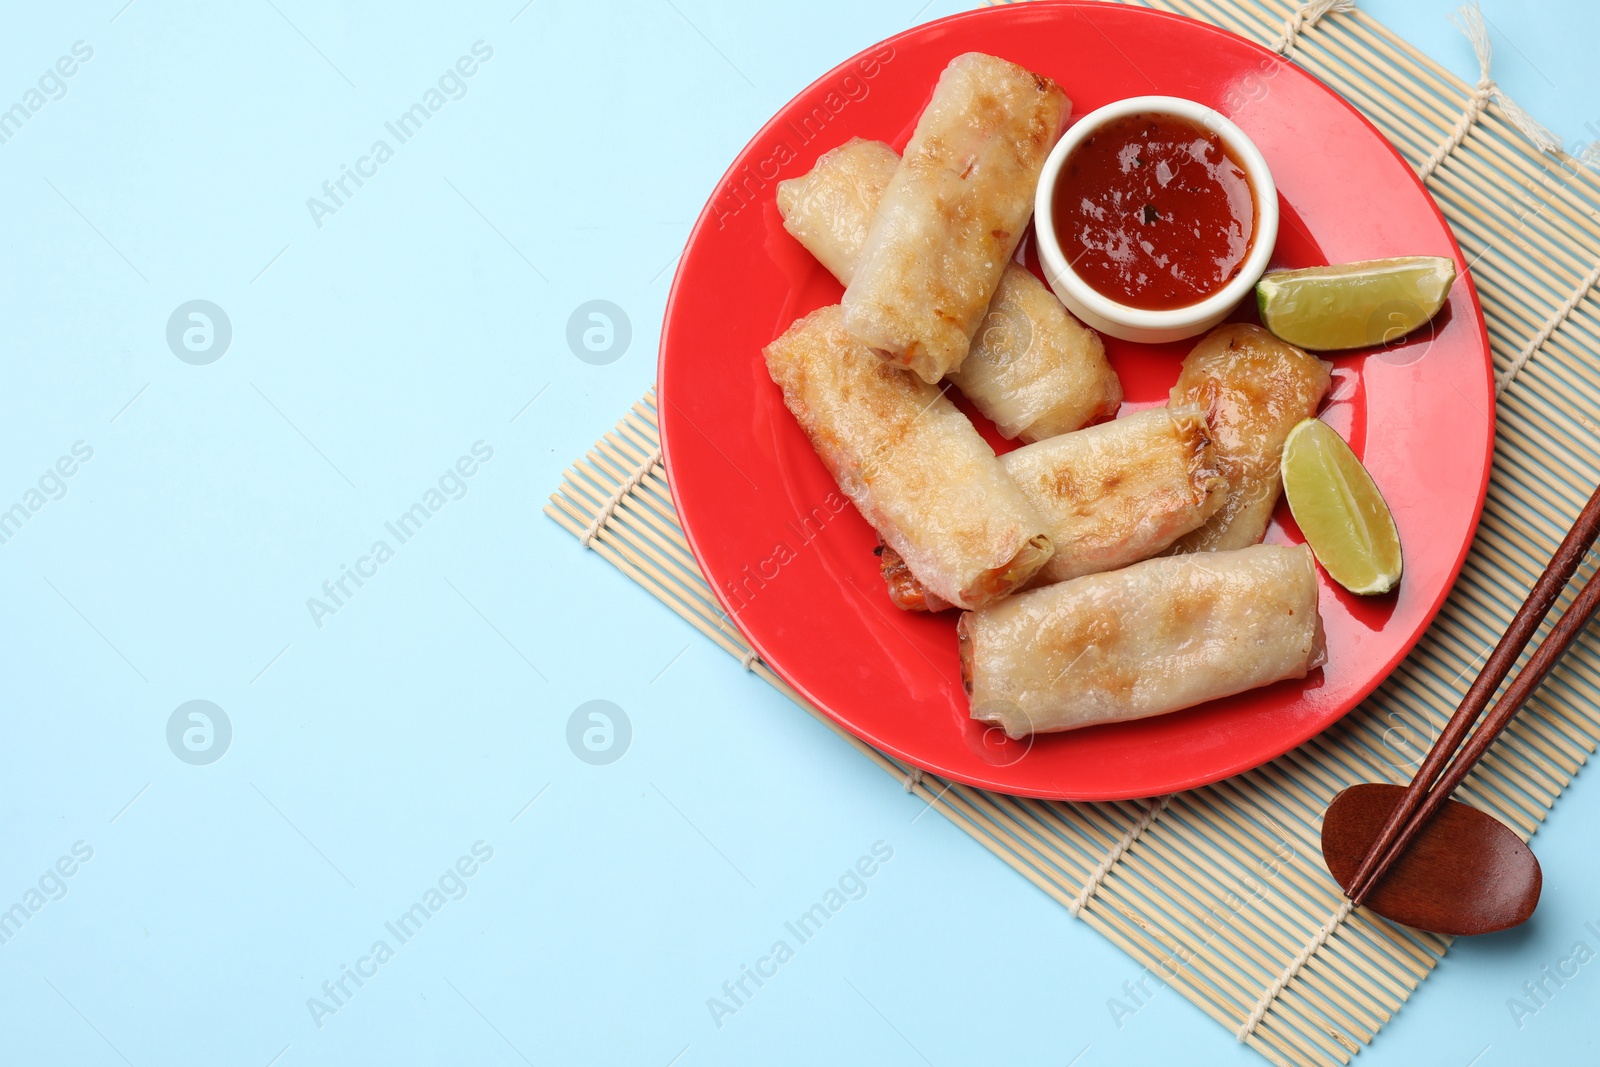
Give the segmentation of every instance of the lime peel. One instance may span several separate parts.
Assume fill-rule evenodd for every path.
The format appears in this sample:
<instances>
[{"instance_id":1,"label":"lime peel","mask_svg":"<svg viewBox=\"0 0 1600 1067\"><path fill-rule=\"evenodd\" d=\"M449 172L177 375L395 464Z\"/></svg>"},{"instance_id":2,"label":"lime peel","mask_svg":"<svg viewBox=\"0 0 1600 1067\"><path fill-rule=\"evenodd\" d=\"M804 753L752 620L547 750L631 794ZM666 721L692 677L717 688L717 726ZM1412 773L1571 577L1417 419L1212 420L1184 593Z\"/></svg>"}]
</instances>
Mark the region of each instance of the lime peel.
<instances>
[{"instance_id":1,"label":"lime peel","mask_svg":"<svg viewBox=\"0 0 1600 1067\"><path fill-rule=\"evenodd\" d=\"M1456 275L1454 260L1445 257L1413 256L1273 272L1264 275L1257 286L1257 305L1263 325L1280 339L1312 351L1331 351L1391 344L1430 321L1447 299Z\"/></svg>"}]
</instances>

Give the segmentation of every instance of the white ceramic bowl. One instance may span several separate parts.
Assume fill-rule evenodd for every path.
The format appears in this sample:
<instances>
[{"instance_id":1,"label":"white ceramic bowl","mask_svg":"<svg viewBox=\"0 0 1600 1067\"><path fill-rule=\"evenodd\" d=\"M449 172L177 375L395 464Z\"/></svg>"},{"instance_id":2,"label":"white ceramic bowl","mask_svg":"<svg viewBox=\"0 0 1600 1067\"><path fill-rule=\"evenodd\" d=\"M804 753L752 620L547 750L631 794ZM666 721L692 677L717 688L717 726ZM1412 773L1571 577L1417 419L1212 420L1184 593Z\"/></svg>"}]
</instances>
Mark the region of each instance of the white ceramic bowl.
<instances>
[{"instance_id":1,"label":"white ceramic bowl","mask_svg":"<svg viewBox=\"0 0 1600 1067\"><path fill-rule=\"evenodd\" d=\"M1275 183L1265 160L1258 149L1235 124L1211 108L1191 100L1166 96L1142 96L1120 100L1089 113L1068 129L1047 158L1036 191L1034 218L1038 249L1047 280L1058 297L1085 324L1111 336L1139 342L1153 343L1177 340L1200 334L1220 322L1253 288L1269 263L1278 233L1279 215ZM1066 158L1090 134L1111 121L1131 115L1152 112L1179 116L1217 134L1244 169L1254 192L1257 218L1249 253L1237 274L1224 288L1192 306L1150 311L1122 304L1096 291L1072 269L1057 240L1053 217L1053 196L1057 178Z\"/></svg>"}]
</instances>

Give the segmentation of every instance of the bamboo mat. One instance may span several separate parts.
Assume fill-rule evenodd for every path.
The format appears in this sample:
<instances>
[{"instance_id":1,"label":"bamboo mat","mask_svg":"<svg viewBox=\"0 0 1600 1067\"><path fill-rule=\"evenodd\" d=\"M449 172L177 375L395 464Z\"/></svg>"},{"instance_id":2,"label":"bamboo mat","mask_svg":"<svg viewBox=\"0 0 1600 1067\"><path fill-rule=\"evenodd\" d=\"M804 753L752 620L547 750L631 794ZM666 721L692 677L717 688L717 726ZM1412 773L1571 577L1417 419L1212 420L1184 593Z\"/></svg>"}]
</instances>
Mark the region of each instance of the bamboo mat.
<instances>
[{"instance_id":1,"label":"bamboo mat","mask_svg":"<svg viewBox=\"0 0 1600 1067\"><path fill-rule=\"evenodd\" d=\"M1336 792L1355 781L1406 781L1600 477L1600 365L1584 351L1600 341L1600 179L1573 160L1529 141L1542 136L1487 79L1466 84L1342 0L1295 6L1285 0L1163 0L1151 5L1209 21L1284 52L1361 109L1422 173L1461 242L1483 301L1501 390L1492 481L1476 542L1445 609L1409 658L1364 704L1324 734L1264 767L1208 787L1152 801L1099 804L1030 801L986 792L911 771L840 730L841 736L1039 887L1275 1064L1346 1064L1399 1008L1448 948L1448 939L1403 928L1347 904L1321 864L1320 814ZM775 687L818 715L757 659L711 595L677 524L660 454L653 393L568 471L545 512ZM1600 644L1592 634L1580 639L1461 789L1459 796L1530 837L1600 739Z\"/></svg>"}]
</instances>

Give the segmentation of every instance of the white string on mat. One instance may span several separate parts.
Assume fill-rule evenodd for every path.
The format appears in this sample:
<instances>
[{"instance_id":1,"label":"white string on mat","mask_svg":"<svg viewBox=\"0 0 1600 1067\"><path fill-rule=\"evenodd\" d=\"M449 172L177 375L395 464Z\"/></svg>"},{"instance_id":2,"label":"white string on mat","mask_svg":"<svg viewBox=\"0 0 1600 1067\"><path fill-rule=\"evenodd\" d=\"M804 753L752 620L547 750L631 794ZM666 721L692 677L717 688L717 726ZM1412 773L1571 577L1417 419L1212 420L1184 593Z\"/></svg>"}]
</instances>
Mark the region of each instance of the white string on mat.
<instances>
[{"instance_id":1,"label":"white string on mat","mask_svg":"<svg viewBox=\"0 0 1600 1067\"><path fill-rule=\"evenodd\" d=\"M1600 283L1600 264L1597 264L1562 305L1555 310L1538 333L1527 342L1504 372L1500 376L1496 384L1496 398L1500 396L1530 360L1548 341L1577 308Z\"/></svg>"},{"instance_id":2,"label":"white string on mat","mask_svg":"<svg viewBox=\"0 0 1600 1067\"><path fill-rule=\"evenodd\" d=\"M1542 152L1548 152L1560 147L1560 140L1507 95L1490 77L1492 46L1478 0L1471 0L1449 18L1469 38L1479 63L1480 77L1458 121L1445 139L1419 168L1419 174L1424 181L1458 148L1482 116L1491 101L1497 102L1510 123L1521 132Z\"/></svg>"},{"instance_id":3,"label":"white string on mat","mask_svg":"<svg viewBox=\"0 0 1600 1067\"><path fill-rule=\"evenodd\" d=\"M1296 48L1300 34L1305 30L1315 26L1324 16L1355 10L1357 6L1355 0L1312 0L1299 6L1284 22L1278 38L1268 46L1271 50L1287 57Z\"/></svg>"},{"instance_id":4,"label":"white string on mat","mask_svg":"<svg viewBox=\"0 0 1600 1067\"><path fill-rule=\"evenodd\" d=\"M1075 898L1067 905L1069 914L1076 918L1098 891L1102 883L1116 864L1156 819L1159 814L1167 807L1173 796L1169 795L1152 800L1137 821L1128 828L1091 873Z\"/></svg>"},{"instance_id":5,"label":"white string on mat","mask_svg":"<svg viewBox=\"0 0 1600 1067\"><path fill-rule=\"evenodd\" d=\"M614 491L606 502L597 512L579 539L583 547L590 548L593 540L609 521L622 501L639 487L652 470L662 461L662 452L658 445L641 465Z\"/></svg>"},{"instance_id":6,"label":"white string on mat","mask_svg":"<svg viewBox=\"0 0 1600 1067\"><path fill-rule=\"evenodd\" d=\"M1352 912L1354 905L1349 899L1344 899L1329 918L1312 936L1263 994L1255 1007L1236 1033L1236 1039L1243 1043L1263 1020L1277 999L1291 982Z\"/></svg>"}]
</instances>

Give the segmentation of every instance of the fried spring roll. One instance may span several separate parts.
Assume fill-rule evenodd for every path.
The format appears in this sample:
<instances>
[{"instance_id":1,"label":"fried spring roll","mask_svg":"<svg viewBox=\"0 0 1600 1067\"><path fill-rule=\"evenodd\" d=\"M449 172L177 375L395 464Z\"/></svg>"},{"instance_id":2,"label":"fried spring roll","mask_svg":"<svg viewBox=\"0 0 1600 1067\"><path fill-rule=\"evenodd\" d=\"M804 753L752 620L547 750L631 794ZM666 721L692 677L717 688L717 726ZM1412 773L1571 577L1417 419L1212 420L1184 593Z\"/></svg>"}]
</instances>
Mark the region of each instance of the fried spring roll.
<instances>
[{"instance_id":1,"label":"fried spring roll","mask_svg":"<svg viewBox=\"0 0 1600 1067\"><path fill-rule=\"evenodd\" d=\"M1217 467L1228 483L1227 500L1205 525L1180 539L1171 548L1174 553L1238 549L1261 541L1281 490L1280 463L1285 440L1295 425L1315 412L1331 381L1331 365L1281 340L1260 327L1248 324L1223 324L1206 335L1186 357L1169 401L1171 405L1197 405L1205 411Z\"/></svg>"},{"instance_id":2,"label":"fried spring roll","mask_svg":"<svg viewBox=\"0 0 1600 1067\"><path fill-rule=\"evenodd\" d=\"M883 195L900 161L900 155L884 142L855 138L823 154L807 174L778 183L777 202L786 230L844 285L849 285Z\"/></svg>"},{"instance_id":3,"label":"fried spring roll","mask_svg":"<svg viewBox=\"0 0 1600 1067\"><path fill-rule=\"evenodd\" d=\"M1057 551L1035 578L1034 584L1052 583L1126 566L1155 556L1181 536L1203 525L1226 500L1228 484L1217 469L1203 412L1194 407L1160 407L1016 449L1002 457L1003 466L1025 496L1043 516Z\"/></svg>"},{"instance_id":4,"label":"fried spring roll","mask_svg":"<svg viewBox=\"0 0 1600 1067\"><path fill-rule=\"evenodd\" d=\"M908 367L929 384L959 368L1029 218L1040 170L1067 117L1071 103L1055 82L996 57L969 52L954 59L944 71L887 188L843 301L847 328L898 366Z\"/></svg>"},{"instance_id":5,"label":"fried spring roll","mask_svg":"<svg viewBox=\"0 0 1600 1067\"><path fill-rule=\"evenodd\" d=\"M1013 738L1167 713L1285 679L1303 677L1326 660L1313 555L1306 546L1261 545L1233 551L1158 558L1115 571L1083 577L1014 596L983 611L963 613L958 626L962 674L974 718L998 724Z\"/></svg>"},{"instance_id":6,"label":"fried spring roll","mask_svg":"<svg viewBox=\"0 0 1600 1067\"><path fill-rule=\"evenodd\" d=\"M1071 315L1044 283L1023 267L1012 263L1005 270L966 359L948 378L989 418L1004 437L1032 443L1072 431L1091 422L1114 416L1123 399L1122 383L1106 359L1102 338Z\"/></svg>"},{"instance_id":7,"label":"fried spring roll","mask_svg":"<svg viewBox=\"0 0 1600 1067\"><path fill-rule=\"evenodd\" d=\"M1121 382L1106 359L1101 337L1075 319L1043 283L1022 266L1009 262L959 371L948 377L1007 438L1030 442L1062 434L1115 413L1122 400ZM843 283L849 285L882 195L900 159L887 144L856 138L822 155L808 174L779 183L777 201L785 228Z\"/></svg>"},{"instance_id":8,"label":"fried spring roll","mask_svg":"<svg viewBox=\"0 0 1600 1067\"><path fill-rule=\"evenodd\" d=\"M1020 448L1002 456L1000 461L1016 485L1042 515L1056 550L1050 560L1035 576L1030 585L1039 586L1125 566L1156 556L1181 536L1203 525L1227 499L1227 482L1217 471L1204 417L1197 407L1153 409ZM938 611L950 606L928 596L889 548L880 551L881 567L892 601L903 610Z\"/></svg>"},{"instance_id":9,"label":"fried spring roll","mask_svg":"<svg viewBox=\"0 0 1600 1067\"><path fill-rule=\"evenodd\" d=\"M1042 519L1009 478L987 443L940 390L888 365L845 329L843 309L832 305L800 319L764 352L770 375L837 484L930 593L954 605L969 608L984 606L1021 586L1048 560L1053 549Z\"/></svg>"}]
</instances>

